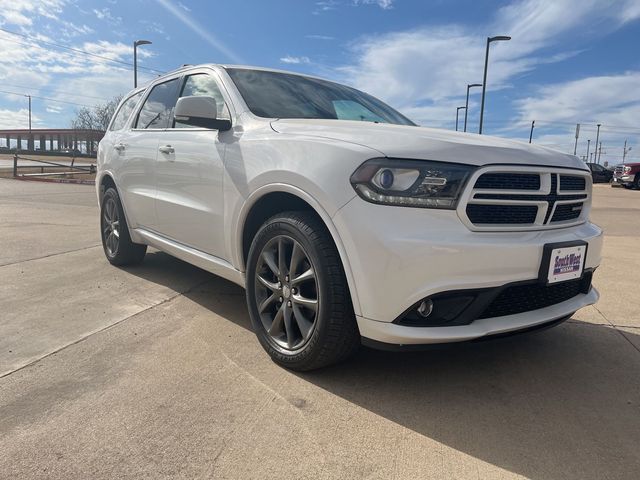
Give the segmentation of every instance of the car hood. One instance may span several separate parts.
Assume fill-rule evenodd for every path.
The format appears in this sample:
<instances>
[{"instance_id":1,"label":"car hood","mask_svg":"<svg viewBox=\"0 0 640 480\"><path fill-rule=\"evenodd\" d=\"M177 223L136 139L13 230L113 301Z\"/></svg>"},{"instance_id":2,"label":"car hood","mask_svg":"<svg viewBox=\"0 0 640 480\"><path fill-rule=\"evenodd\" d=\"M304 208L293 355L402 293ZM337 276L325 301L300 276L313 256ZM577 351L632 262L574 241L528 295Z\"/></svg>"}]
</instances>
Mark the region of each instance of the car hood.
<instances>
[{"instance_id":1,"label":"car hood","mask_svg":"<svg viewBox=\"0 0 640 480\"><path fill-rule=\"evenodd\" d=\"M479 165L502 163L570 167L586 170L585 164L575 156L550 149L522 142L502 138L423 127L405 126L366 122L336 120L281 119L271 122L272 128L278 133L320 137L333 139L362 145L377 150L383 157L445 161Z\"/></svg>"}]
</instances>

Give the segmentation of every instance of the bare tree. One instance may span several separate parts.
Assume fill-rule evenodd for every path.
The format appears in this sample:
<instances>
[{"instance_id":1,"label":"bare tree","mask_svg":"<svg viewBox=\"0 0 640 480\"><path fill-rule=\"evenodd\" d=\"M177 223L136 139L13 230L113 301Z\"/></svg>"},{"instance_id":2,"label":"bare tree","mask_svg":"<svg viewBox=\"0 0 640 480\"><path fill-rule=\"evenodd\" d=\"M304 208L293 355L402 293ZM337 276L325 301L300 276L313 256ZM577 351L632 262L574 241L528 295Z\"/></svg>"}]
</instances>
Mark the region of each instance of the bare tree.
<instances>
[{"instance_id":1,"label":"bare tree","mask_svg":"<svg viewBox=\"0 0 640 480\"><path fill-rule=\"evenodd\" d=\"M74 117L71 122L71 128L77 130L84 129L105 131L116 109L122 98L122 95L118 95L106 103L96 105L92 107L83 107L77 110Z\"/></svg>"}]
</instances>

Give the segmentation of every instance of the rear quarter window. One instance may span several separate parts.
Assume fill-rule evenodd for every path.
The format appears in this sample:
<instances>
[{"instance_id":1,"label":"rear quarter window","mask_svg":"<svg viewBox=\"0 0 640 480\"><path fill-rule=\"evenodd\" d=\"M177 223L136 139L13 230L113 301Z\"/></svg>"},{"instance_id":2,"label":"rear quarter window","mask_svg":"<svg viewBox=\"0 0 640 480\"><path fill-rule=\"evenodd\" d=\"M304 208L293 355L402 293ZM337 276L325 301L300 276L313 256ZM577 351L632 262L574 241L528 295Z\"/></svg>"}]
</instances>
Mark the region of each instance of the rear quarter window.
<instances>
[{"instance_id":1,"label":"rear quarter window","mask_svg":"<svg viewBox=\"0 0 640 480\"><path fill-rule=\"evenodd\" d=\"M143 90L133 95L123 102L121 106L114 116L110 126L109 130L112 131L122 130L126 125L127 121L131 115L139 101L143 93Z\"/></svg>"}]
</instances>

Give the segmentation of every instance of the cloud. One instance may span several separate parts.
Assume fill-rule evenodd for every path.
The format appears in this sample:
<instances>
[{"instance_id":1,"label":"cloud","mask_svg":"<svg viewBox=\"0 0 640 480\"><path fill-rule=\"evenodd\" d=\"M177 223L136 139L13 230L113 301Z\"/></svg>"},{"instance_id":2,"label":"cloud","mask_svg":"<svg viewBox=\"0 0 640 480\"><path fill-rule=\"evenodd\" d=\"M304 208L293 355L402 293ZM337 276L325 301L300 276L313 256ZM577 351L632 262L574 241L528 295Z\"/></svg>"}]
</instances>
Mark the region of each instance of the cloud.
<instances>
[{"instance_id":1,"label":"cloud","mask_svg":"<svg viewBox=\"0 0 640 480\"><path fill-rule=\"evenodd\" d=\"M105 7L99 10L97 9L93 9L93 12L99 20L104 20L113 25L120 25L122 22L122 17L115 16L111 13L110 9Z\"/></svg>"},{"instance_id":2,"label":"cloud","mask_svg":"<svg viewBox=\"0 0 640 480\"><path fill-rule=\"evenodd\" d=\"M310 59L306 56L294 56L286 55L288 56L281 57L280 60L282 63L291 64L308 64L310 63Z\"/></svg>"},{"instance_id":3,"label":"cloud","mask_svg":"<svg viewBox=\"0 0 640 480\"><path fill-rule=\"evenodd\" d=\"M577 122L582 119L600 123L624 126L637 126L637 121L640 116L640 98L638 94L638 87L640 83L640 72L634 71L617 75L597 76L559 83L546 85L537 89L533 95L520 99L515 102L520 120L531 119L542 119L549 122Z\"/></svg>"},{"instance_id":4,"label":"cloud","mask_svg":"<svg viewBox=\"0 0 640 480\"><path fill-rule=\"evenodd\" d=\"M315 15L325 12L337 9L340 4L337 0L323 0L315 2L316 8L311 12Z\"/></svg>"},{"instance_id":5,"label":"cloud","mask_svg":"<svg viewBox=\"0 0 640 480\"><path fill-rule=\"evenodd\" d=\"M353 0L353 4L356 6L363 5L367 5L374 4L385 10L391 9L393 4L393 0Z\"/></svg>"},{"instance_id":6,"label":"cloud","mask_svg":"<svg viewBox=\"0 0 640 480\"><path fill-rule=\"evenodd\" d=\"M156 0L158 4L168 11L172 15L182 22L184 25L206 41L217 50L235 63L244 63L240 57L215 36L206 28L201 25L186 12L179 7L177 7L168 0Z\"/></svg>"},{"instance_id":7,"label":"cloud","mask_svg":"<svg viewBox=\"0 0 640 480\"><path fill-rule=\"evenodd\" d=\"M611 0L606 6L596 0L584 0L577 2L570 0L519 0L498 10L492 19L484 26L469 27L454 24L428 27L359 38L350 48L353 59L350 65L338 67L335 73L339 79L379 97L404 111L429 112L438 106L464 97L467 83L482 83L486 33L510 35L514 38L508 42L495 42L491 48L491 64L487 87L491 91L510 87L514 79L541 64L562 61L580 51L548 53L548 48L589 29L589 36L602 35L640 17L640 8L637 0ZM432 116L415 119L422 122Z\"/></svg>"},{"instance_id":8,"label":"cloud","mask_svg":"<svg viewBox=\"0 0 640 480\"><path fill-rule=\"evenodd\" d=\"M0 109L0 129L22 128L28 128L29 112L27 108L22 108L18 110ZM32 125L35 126L40 123L40 118L32 114Z\"/></svg>"},{"instance_id":9,"label":"cloud","mask_svg":"<svg viewBox=\"0 0 640 480\"><path fill-rule=\"evenodd\" d=\"M315 8L312 12L312 14L317 15L326 12L338 9L339 7L346 6L358 7L364 5L376 5L384 10L388 10L392 9L394 0L319 0L315 2Z\"/></svg>"},{"instance_id":10,"label":"cloud","mask_svg":"<svg viewBox=\"0 0 640 480\"><path fill-rule=\"evenodd\" d=\"M332 36L322 35L305 35L305 38L316 40L330 41L335 39L336 38Z\"/></svg>"},{"instance_id":11,"label":"cloud","mask_svg":"<svg viewBox=\"0 0 640 480\"><path fill-rule=\"evenodd\" d=\"M28 26L32 25L32 18L36 15L51 19L58 19L58 16L62 11L67 2L66 0L0 0L0 18L4 23L21 26Z\"/></svg>"},{"instance_id":12,"label":"cloud","mask_svg":"<svg viewBox=\"0 0 640 480\"><path fill-rule=\"evenodd\" d=\"M140 20L140 24L144 26L146 31L160 35L165 35L165 29L163 25L161 23L153 21L147 20Z\"/></svg>"},{"instance_id":13,"label":"cloud","mask_svg":"<svg viewBox=\"0 0 640 480\"><path fill-rule=\"evenodd\" d=\"M182 3L183 2L178 2L178 6L187 12L191 12L191 8L190 8Z\"/></svg>"}]
</instances>

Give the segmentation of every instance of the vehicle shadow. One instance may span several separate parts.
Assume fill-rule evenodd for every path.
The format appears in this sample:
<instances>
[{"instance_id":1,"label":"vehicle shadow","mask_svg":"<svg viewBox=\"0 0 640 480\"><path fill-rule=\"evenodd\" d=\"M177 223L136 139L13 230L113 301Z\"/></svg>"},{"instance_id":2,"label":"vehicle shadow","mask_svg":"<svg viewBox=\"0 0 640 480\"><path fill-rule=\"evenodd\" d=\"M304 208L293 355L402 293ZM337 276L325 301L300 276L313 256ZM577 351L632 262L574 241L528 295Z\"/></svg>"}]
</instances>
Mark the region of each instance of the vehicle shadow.
<instances>
[{"instance_id":1,"label":"vehicle shadow","mask_svg":"<svg viewBox=\"0 0 640 480\"><path fill-rule=\"evenodd\" d=\"M622 333L608 326L571 320L560 326L541 332L488 341L429 347L422 352L392 353L362 348L355 358L345 363L315 372L295 374L300 378L388 420L473 457L528 478L565 479L640 478L640 351L640 337L630 333ZM185 292L186 296L206 308L246 329L251 329L242 288L206 273L203 283ZM199 276L201 271L161 253L153 253L143 270L132 269L131 273L168 286L167 266L174 275ZM264 379L274 390L280 387L271 379Z\"/></svg>"}]
</instances>

